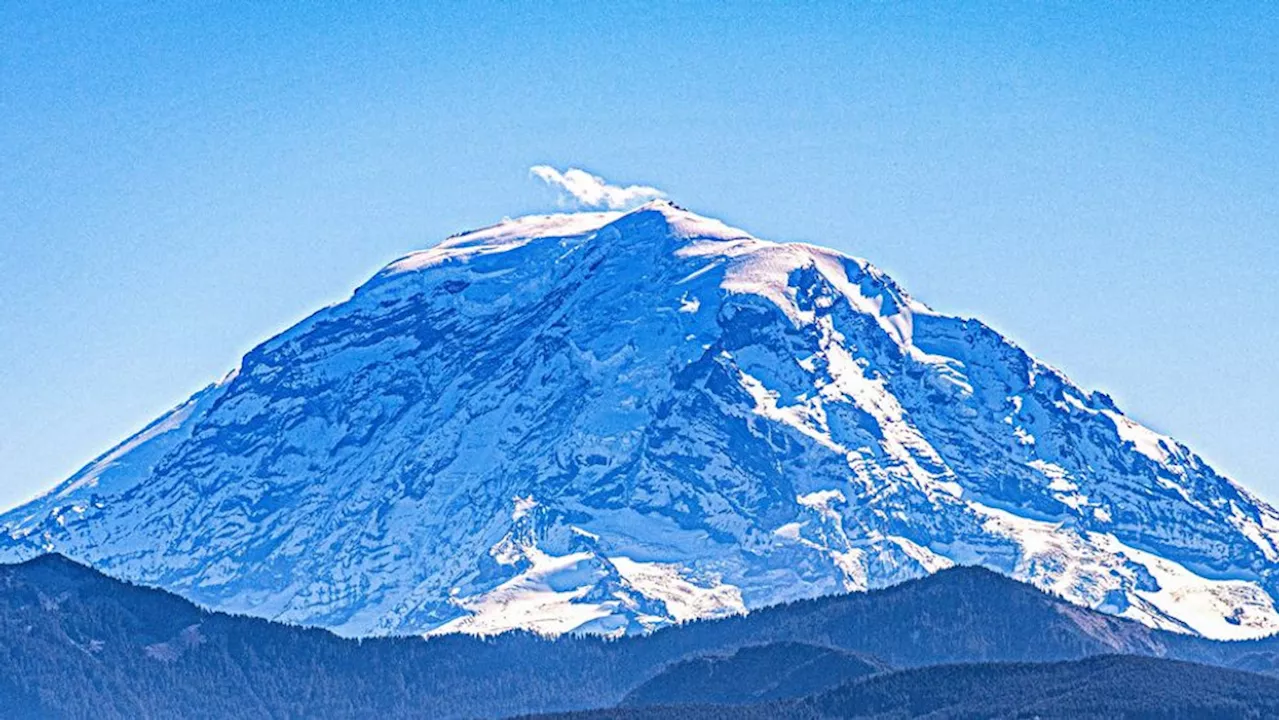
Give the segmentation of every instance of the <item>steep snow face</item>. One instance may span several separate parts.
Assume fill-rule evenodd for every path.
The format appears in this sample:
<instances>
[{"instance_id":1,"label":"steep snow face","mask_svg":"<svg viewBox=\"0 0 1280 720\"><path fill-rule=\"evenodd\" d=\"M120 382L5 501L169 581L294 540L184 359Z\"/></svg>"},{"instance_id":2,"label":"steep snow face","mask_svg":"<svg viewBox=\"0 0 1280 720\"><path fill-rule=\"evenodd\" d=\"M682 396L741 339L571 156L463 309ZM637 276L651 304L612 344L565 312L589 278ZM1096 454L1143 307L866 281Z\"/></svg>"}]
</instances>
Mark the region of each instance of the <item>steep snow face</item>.
<instances>
[{"instance_id":1,"label":"steep snow face","mask_svg":"<svg viewBox=\"0 0 1280 720\"><path fill-rule=\"evenodd\" d=\"M824 593L881 586L957 564L980 563L1083 604L1160 627L1224 638L1260 636L1277 630L1277 511L1216 472L1184 446L1125 417L1106 396L1080 389L979 322L932 312L867 263L815 246L771 243L660 201L632 212L530 217L465 234L390 264L345 302L325 309L248 353L236 374L202 392L34 503L3 516L2 553L11 559L53 549L125 578L164 587L215 608L328 627L346 635L498 631L522 626L541 632L632 632Z\"/></svg>"}]
</instances>

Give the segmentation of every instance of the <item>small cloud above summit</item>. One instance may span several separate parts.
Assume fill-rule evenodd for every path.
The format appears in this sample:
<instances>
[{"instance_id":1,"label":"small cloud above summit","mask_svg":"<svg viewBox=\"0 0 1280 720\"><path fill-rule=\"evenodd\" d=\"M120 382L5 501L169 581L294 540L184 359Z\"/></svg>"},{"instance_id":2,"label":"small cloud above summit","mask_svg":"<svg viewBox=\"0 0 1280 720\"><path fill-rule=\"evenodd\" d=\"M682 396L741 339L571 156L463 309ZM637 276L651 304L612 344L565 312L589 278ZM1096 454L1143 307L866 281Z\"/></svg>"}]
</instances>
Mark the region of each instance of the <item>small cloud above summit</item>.
<instances>
[{"instance_id":1,"label":"small cloud above summit","mask_svg":"<svg viewBox=\"0 0 1280 720\"><path fill-rule=\"evenodd\" d=\"M559 189L561 202L585 208L625 209L640 205L649 201L667 197L664 192L654 187L638 185L623 186L611 185L601 177L577 168L569 168L562 172L548 165L537 165L530 168L530 173L549 185Z\"/></svg>"}]
</instances>

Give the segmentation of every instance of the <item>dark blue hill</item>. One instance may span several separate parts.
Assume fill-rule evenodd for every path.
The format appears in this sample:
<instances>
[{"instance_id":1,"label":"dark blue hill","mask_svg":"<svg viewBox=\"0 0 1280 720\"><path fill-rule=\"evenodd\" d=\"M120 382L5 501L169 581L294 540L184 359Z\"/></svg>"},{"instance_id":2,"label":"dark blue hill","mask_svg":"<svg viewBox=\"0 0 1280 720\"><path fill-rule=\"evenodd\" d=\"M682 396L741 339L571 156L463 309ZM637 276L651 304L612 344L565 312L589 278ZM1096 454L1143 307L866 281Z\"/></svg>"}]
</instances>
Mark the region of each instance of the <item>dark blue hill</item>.
<instances>
[{"instance_id":1,"label":"dark blue hill","mask_svg":"<svg viewBox=\"0 0 1280 720\"><path fill-rule=\"evenodd\" d=\"M44 556L21 564L0 566L0 703L4 717L30 718L201 717L487 717L613 706L678 662L707 655L728 656L743 647L775 645L774 652L747 651L736 672L747 678L782 675L795 669L797 647L776 643L797 643L824 648L848 660L851 674L870 662L905 668L946 663L1061 661L1111 652L1177 658L1205 664L1276 671L1276 640L1224 643L1168 633L1085 610L983 569L959 568L881 591L823 598L764 609L746 616L687 624L647 636L610 640L597 637L546 639L515 633L485 639L463 636L347 640L325 631L209 612L166 592L122 583L58 556ZM746 682L747 702L822 689L849 677L795 673L790 683L758 688Z\"/></svg>"},{"instance_id":2,"label":"dark blue hill","mask_svg":"<svg viewBox=\"0 0 1280 720\"><path fill-rule=\"evenodd\" d=\"M902 719L959 720L1031 718L1042 720L1257 720L1276 717L1280 711L1273 677L1173 660L1132 656L1100 656L1081 660L1045 663L989 663L930 666L867 676L805 698L745 705L695 704L616 708L567 714L539 716L539 720L894 720Z\"/></svg>"}]
</instances>

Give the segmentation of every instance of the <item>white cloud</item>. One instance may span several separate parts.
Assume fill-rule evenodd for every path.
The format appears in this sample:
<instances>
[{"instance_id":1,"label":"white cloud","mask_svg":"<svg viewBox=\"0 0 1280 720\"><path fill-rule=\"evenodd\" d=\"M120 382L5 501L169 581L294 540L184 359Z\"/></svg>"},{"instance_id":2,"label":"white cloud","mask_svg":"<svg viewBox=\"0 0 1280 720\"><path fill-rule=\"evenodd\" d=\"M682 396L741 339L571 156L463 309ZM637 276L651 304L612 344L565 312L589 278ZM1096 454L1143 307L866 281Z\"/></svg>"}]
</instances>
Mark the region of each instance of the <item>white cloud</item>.
<instances>
[{"instance_id":1,"label":"white cloud","mask_svg":"<svg viewBox=\"0 0 1280 720\"><path fill-rule=\"evenodd\" d=\"M667 197L664 192L654 187L634 185L624 187L608 184L603 178L577 168L569 168L563 172L547 165L538 165L530 168L530 173L550 185L561 190L561 201L588 208L626 209L651 200Z\"/></svg>"}]
</instances>

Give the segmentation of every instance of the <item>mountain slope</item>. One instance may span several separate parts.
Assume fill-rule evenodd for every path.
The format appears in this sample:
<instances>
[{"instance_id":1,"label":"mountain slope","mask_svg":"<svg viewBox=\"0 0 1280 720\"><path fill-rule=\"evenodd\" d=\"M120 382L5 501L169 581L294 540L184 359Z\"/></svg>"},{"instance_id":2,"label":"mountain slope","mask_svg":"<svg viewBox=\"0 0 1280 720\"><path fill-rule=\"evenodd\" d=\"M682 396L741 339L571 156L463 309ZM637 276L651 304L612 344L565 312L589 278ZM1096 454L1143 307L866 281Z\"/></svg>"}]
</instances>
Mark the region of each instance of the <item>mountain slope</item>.
<instances>
[{"instance_id":1,"label":"mountain slope","mask_svg":"<svg viewBox=\"0 0 1280 720\"><path fill-rule=\"evenodd\" d=\"M1102 656L1075 661L1031 664L1000 663L932 666L866 677L804 699L743 705L719 705L712 703L608 709L537 717L582 720L786 720L877 719L925 717L935 720L986 718L1089 718L1097 720L1152 718L1198 720L1203 718L1260 720L1275 716L1279 710L1273 680L1257 675L1176 661L1126 656Z\"/></svg>"},{"instance_id":2,"label":"mountain slope","mask_svg":"<svg viewBox=\"0 0 1280 720\"><path fill-rule=\"evenodd\" d=\"M130 717L492 717L615 706L660 678L699 658L744 657L766 683L726 685L720 701L742 694L783 697L840 682L829 665L799 667L789 652L759 652L798 642L855 658L877 656L898 667L948 663L1069 660L1101 652L1137 653L1235 667L1260 667L1275 675L1276 639L1222 642L1159 630L1079 608L986 570L953 568L885 590L795 602L742 616L693 623L611 641L597 636L544 639L519 632L486 639L463 636L347 640L324 631L205 611L165 591L129 585L57 556L43 556L21 564L0 567L0 703L5 717ZM688 698L707 702L710 694Z\"/></svg>"},{"instance_id":3,"label":"mountain slope","mask_svg":"<svg viewBox=\"0 0 1280 720\"><path fill-rule=\"evenodd\" d=\"M838 686L847 681L886 670L886 666L878 661L836 649L809 644L785 641L739 648L727 655L702 655L675 663L629 692L620 705L627 706L698 704L749 704L754 702L801 697Z\"/></svg>"},{"instance_id":4,"label":"mountain slope","mask_svg":"<svg viewBox=\"0 0 1280 720\"><path fill-rule=\"evenodd\" d=\"M1277 628L1277 511L1220 475L1185 447L1126 418L1104 394L1085 392L981 323L928 310L868 263L814 246L770 243L663 202L633 212L526 217L458 236L391 264L342 303L326 308L251 351L233 373L32 504L3 515L0 556L15 559L54 549L123 578L167 588L210 607L323 626L350 635L422 632L570 631L631 632L825 593L879 587L956 564L980 563L1083 604L1164 628L1221 638L1261 636Z\"/></svg>"}]
</instances>

